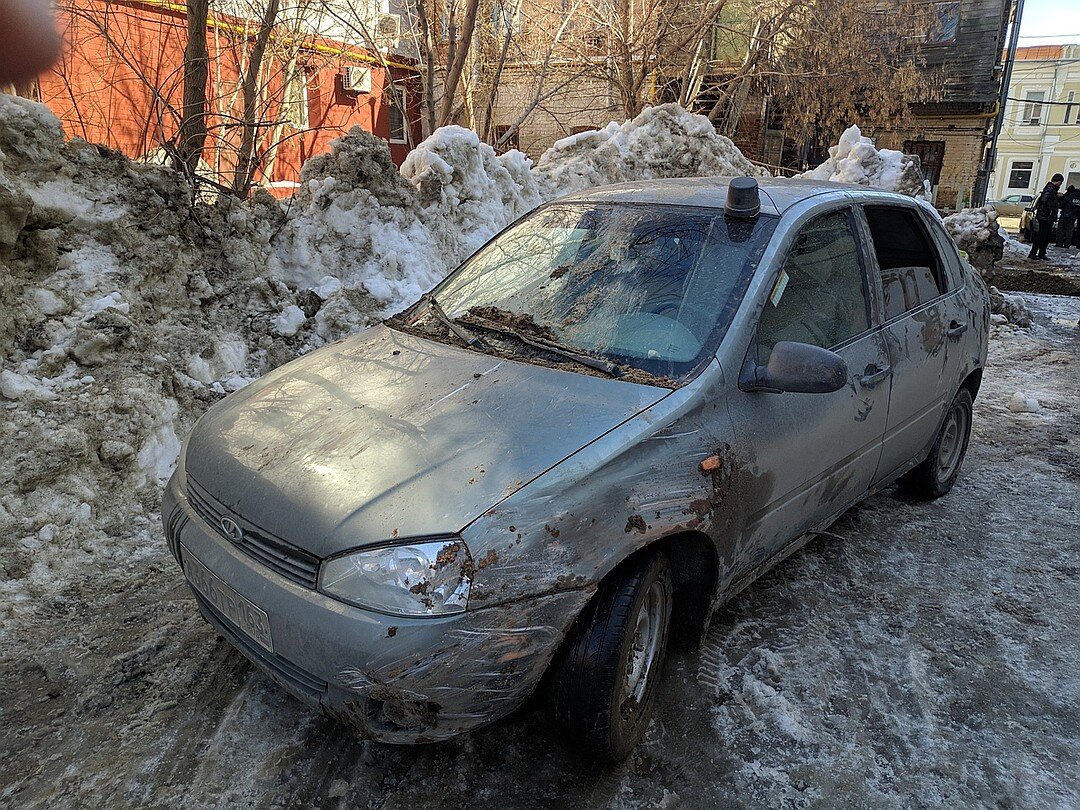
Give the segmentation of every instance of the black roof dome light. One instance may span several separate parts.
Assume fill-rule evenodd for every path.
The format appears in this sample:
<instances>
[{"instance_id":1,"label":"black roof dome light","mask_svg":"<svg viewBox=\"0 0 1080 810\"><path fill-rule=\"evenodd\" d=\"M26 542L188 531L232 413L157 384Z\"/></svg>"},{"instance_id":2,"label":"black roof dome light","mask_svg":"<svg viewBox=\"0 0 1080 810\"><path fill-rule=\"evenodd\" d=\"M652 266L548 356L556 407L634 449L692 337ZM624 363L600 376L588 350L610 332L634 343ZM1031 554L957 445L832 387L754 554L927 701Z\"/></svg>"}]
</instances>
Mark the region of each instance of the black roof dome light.
<instances>
[{"instance_id":1,"label":"black roof dome light","mask_svg":"<svg viewBox=\"0 0 1080 810\"><path fill-rule=\"evenodd\" d=\"M725 215L734 217L750 219L756 217L760 212L760 203L757 180L752 177L739 177L731 180L728 186L727 197L725 204Z\"/></svg>"}]
</instances>

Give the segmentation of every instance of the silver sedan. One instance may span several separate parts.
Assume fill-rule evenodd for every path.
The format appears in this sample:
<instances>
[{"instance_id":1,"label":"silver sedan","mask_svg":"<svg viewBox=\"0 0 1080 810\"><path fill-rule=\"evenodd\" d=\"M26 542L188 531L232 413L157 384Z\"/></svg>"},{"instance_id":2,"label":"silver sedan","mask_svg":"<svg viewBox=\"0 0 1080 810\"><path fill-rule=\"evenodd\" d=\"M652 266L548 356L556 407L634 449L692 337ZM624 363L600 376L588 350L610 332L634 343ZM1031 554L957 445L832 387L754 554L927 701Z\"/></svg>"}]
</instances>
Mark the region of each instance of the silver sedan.
<instances>
[{"instance_id":1,"label":"silver sedan","mask_svg":"<svg viewBox=\"0 0 1080 810\"><path fill-rule=\"evenodd\" d=\"M547 204L504 231L403 314L288 364L210 408L188 439L162 505L166 536L206 620L286 690L375 740L402 743L442 740L510 714L544 682L553 721L588 755L611 762L625 757L644 733L668 646L699 640L713 610L869 493L897 481L927 498L946 494L960 472L986 357L989 312L986 287L959 254L930 207L906 197L825 183L739 178L656 181L601 188Z\"/></svg>"}]
</instances>

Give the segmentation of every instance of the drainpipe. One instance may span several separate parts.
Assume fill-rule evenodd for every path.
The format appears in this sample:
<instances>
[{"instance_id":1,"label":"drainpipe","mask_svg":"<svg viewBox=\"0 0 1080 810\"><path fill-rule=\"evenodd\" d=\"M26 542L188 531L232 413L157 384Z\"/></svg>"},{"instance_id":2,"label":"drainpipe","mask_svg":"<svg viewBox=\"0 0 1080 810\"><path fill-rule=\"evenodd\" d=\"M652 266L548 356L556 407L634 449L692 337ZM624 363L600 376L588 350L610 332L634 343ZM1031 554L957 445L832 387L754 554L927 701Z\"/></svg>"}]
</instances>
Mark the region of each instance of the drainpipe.
<instances>
[{"instance_id":1,"label":"drainpipe","mask_svg":"<svg viewBox=\"0 0 1080 810\"><path fill-rule=\"evenodd\" d=\"M998 109L984 162L978 172L972 200L973 207L985 205L989 177L994 168L997 154L997 141L1003 125L1009 88L1018 40L1024 4L1024 0L1015 0L1015 7L998 100Z\"/></svg>"}]
</instances>

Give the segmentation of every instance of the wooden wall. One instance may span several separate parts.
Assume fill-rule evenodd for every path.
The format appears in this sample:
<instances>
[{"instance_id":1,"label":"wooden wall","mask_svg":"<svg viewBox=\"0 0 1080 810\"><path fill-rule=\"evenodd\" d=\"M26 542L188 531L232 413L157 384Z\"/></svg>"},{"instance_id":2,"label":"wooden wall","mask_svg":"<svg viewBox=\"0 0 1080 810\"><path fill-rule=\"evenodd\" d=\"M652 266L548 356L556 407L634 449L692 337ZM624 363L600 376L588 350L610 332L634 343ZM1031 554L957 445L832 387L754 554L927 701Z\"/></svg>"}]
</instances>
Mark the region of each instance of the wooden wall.
<instances>
[{"instance_id":1,"label":"wooden wall","mask_svg":"<svg viewBox=\"0 0 1080 810\"><path fill-rule=\"evenodd\" d=\"M945 67L947 79L941 104L960 105L993 105L998 95L998 79L995 68L1005 47L1004 37L1007 18L1013 0L953 0L953 2L935 2L930 4L948 13L944 7L957 6L960 15L955 27L955 36L952 40L938 44L927 42L922 45L922 54L929 69Z\"/></svg>"}]
</instances>

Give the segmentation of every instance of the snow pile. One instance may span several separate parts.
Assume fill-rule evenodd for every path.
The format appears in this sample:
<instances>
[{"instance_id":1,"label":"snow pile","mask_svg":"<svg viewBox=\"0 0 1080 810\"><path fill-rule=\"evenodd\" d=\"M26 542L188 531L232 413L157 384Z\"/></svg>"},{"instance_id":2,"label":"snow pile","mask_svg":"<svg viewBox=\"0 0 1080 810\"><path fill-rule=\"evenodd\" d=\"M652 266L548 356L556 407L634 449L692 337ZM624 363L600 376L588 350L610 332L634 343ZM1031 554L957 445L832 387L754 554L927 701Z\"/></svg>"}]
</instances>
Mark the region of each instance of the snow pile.
<instances>
[{"instance_id":1,"label":"snow pile","mask_svg":"<svg viewBox=\"0 0 1080 810\"><path fill-rule=\"evenodd\" d=\"M287 220L274 241L269 273L292 286L315 289L328 273L340 281L345 293L373 298L365 309L360 298L345 307L329 301L316 318L314 329L320 339L329 339L377 315L388 315L401 310L502 229L544 201L588 187L622 181L667 177L758 174L757 170L728 139L716 134L709 120L671 104L648 109L633 120L559 141L543 155L535 169L525 155L515 150L499 156L472 131L456 126L441 127L411 152L398 173L383 142L358 128L331 144L331 153L308 160L301 173L301 188L289 203Z\"/></svg>"},{"instance_id":2,"label":"snow pile","mask_svg":"<svg viewBox=\"0 0 1080 810\"><path fill-rule=\"evenodd\" d=\"M643 179L700 176L732 176L761 175L761 171L746 159L730 139L716 133L712 124L705 116L691 114L678 105L672 103L646 109L635 118L622 124L612 122L603 129L585 132L559 140L540 157L534 172L545 198L551 198L599 185Z\"/></svg>"},{"instance_id":3,"label":"snow pile","mask_svg":"<svg viewBox=\"0 0 1080 810\"><path fill-rule=\"evenodd\" d=\"M356 127L347 135L332 142L331 152L308 159L301 171L301 189L286 204L286 216L280 231L276 234L269 262L269 274L296 287L309 289L321 300L333 298L318 309L313 326L322 339L330 339L371 322L380 305L392 309L414 300L443 276L444 268L435 239L424 222L416 190L397 172L385 143Z\"/></svg>"},{"instance_id":4,"label":"snow pile","mask_svg":"<svg viewBox=\"0 0 1080 810\"><path fill-rule=\"evenodd\" d=\"M408 305L496 233L542 201L527 158L518 151L499 156L470 130L454 126L440 129L411 152L399 173L384 142L358 128L331 143L331 152L308 160L301 171L301 188L288 204L288 219L274 241L269 272L291 285L317 292L336 280L343 296L333 300L316 315L315 330L320 339L329 339L370 322L376 316L390 315Z\"/></svg>"},{"instance_id":5,"label":"snow pile","mask_svg":"<svg viewBox=\"0 0 1080 810\"><path fill-rule=\"evenodd\" d=\"M296 295L281 283L261 277L272 234L283 218L278 204L266 196L245 205L191 206L189 189L177 173L163 167L137 164L114 152L79 141L64 142L59 122L41 105L0 94L0 447L0 588L8 611L30 596L53 593L89 562L131 564L145 551L154 550L160 485L174 465L182 437L206 405L301 351L300 341L275 337L270 324L298 303Z\"/></svg>"},{"instance_id":6,"label":"snow pile","mask_svg":"<svg viewBox=\"0 0 1080 810\"><path fill-rule=\"evenodd\" d=\"M1022 296L1003 293L994 286L989 286L989 292L992 314L1003 316L1007 321L1023 328L1031 327L1032 321L1031 311L1025 305Z\"/></svg>"},{"instance_id":7,"label":"snow pile","mask_svg":"<svg viewBox=\"0 0 1080 810\"><path fill-rule=\"evenodd\" d=\"M1030 246L1025 244L1008 234L1004 227L1000 227L999 231L1003 241L1003 255L1007 255L1016 258L1023 258L1028 256L1030 252Z\"/></svg>"},{"instance_id":8,"label":"snow pile","mask_svg":"<svg viewBox=\"0 0 1080 810\"><path fill-rule=\"evenodd\" d=\"M1005 238L998 222L998 212L990 205L980 208L964 209L943 218L943 224L959 248L967 253L968 260L974 267L982 272L989 270L995 262L1002 258Z\"/></svg>"},{"instance_id":9,"label":"snow pile","mask_svg":"<svg viewBox=\"0 0 1080 810\"><path fill-rule=\"evenodd\" d=\"M1020 391L1016 391L1011 397L1006 406L1009 411L1016 413L1039 413L1041 410L1041 406L1037 398Z\"/></svg>"},{"instance_id":10,"label":"snow pile","mask_svg":"<svg viewBox=\"0 0 1080 810\"><path fill-rule=\"evenodd\" d=\"M537 182L531 171L531 161L521 152L513 150L499 156L472 131L458 126L447 126L437 130L408 155L401 169L402 174L418 191L426 222L441 242L453 252L453 263L460 262L504 228L542 202Z\"/></svg>"},{"instance_id":11,"label":"snow pile","mask_svg":"<svg viewBox=\"0 0 1080 810\"><path fill-rule=\"evenodd\" d=\"M816 168L797 176L802 178L868 186L918 197L925 196L925 184L918 157L893 150L876 148L873 140L862 135L859 127L853 125L843 132L837 145L830 147L828 159Z\"/></svg>"}]
</instances>

